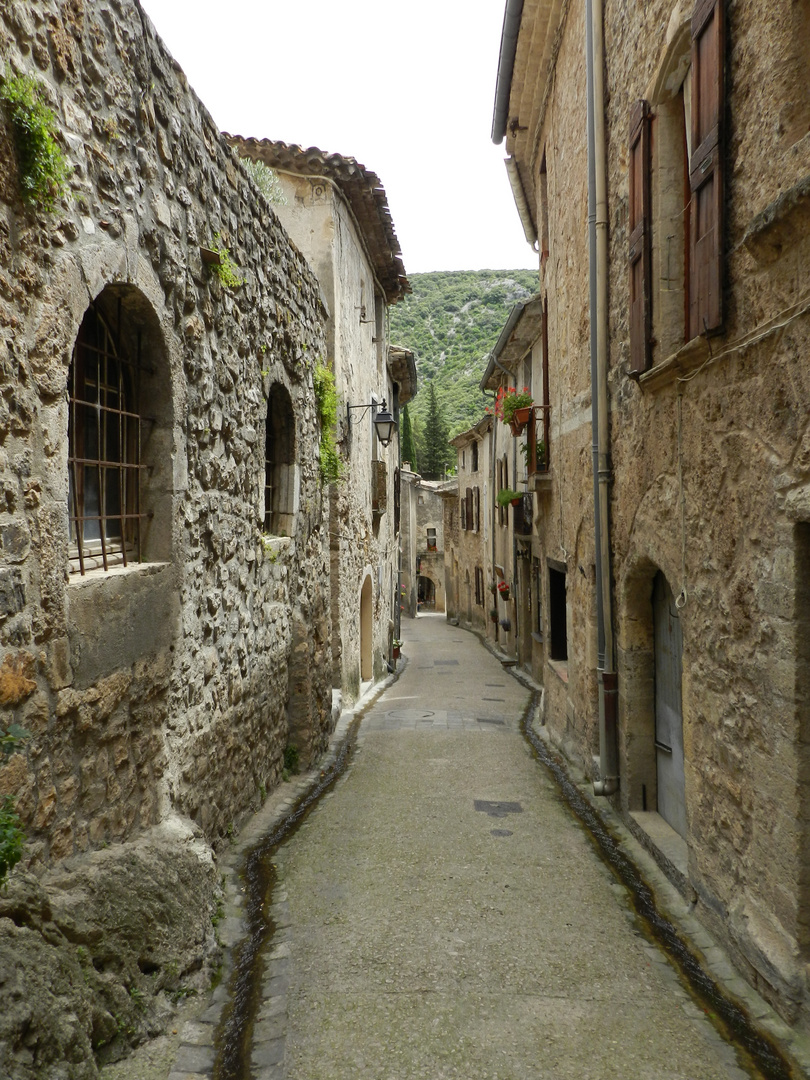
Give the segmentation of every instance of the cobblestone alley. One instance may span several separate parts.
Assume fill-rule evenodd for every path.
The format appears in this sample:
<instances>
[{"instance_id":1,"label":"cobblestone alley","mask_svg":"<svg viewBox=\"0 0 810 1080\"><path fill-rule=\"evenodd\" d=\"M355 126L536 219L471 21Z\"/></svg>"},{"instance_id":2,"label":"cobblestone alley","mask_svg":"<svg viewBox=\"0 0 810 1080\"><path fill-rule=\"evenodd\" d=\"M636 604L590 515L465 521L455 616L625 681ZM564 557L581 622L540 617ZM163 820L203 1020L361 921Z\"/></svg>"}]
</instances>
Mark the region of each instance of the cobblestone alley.
<instances>
[{"instance_id":1,"label":"cobblestone alley","mask_svg":"<svg viewBox=\"0 0 810 1080\"><path fill-rule=\"evenodd\" d=\"M363 716L355 757L348 770L275 857L278 877L272 912L278 926L265 971L263 1002L253 1036L252 1071L259 1080L441 1080L595 1080L612 1075L627 1080L734 1080L751 1075L689 995L671 965L641 932L624 892L560 798L555 782L536 760L519 727L532 695L471 635L447 624L442 616L424 616L404 624L406 668ZM205 1045L182 1047L170 1080L208 1074ZM205 1025L187 1024L187 1041L206 1044Z\"/></svg>"}]
</instances>

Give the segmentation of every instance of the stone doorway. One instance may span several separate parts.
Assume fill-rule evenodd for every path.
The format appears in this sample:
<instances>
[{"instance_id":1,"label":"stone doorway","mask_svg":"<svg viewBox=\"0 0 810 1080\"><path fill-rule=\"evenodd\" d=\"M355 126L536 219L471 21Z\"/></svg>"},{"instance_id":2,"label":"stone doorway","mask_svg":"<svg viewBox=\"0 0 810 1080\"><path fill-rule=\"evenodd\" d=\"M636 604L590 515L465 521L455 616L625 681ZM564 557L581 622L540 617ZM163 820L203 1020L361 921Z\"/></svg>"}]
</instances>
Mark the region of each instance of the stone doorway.
<instances>
[{"instance_id":1,"label":"stone doorway","mask_svg":"<svg viewBox=\"0 0 810 1080\"><path fill-rule=\"evenodd\" d=\"M687 831L684 780L684 756L682 702L682 665L683 643L680 616L671 590L663 574L659 571L654 578L652 603L653 607L655 686L655 739L658 813L684 839Z\"/></svg>"}]
</instances>

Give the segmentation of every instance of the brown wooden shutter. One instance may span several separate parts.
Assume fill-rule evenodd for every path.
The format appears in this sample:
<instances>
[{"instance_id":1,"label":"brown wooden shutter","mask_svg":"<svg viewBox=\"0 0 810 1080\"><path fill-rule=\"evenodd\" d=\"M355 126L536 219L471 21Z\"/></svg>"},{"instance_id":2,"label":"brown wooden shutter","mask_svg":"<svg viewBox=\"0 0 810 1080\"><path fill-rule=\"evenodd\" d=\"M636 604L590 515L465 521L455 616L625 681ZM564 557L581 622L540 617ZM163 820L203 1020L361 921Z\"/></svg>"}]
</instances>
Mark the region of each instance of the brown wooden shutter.
<instances>
[{"instance_id":1,"label":"brown wooden shutter","mask_svg":"<svg viewBox=\"0 0 810 1080\"><path fill-rule=\"evenodd\" d=\"M630 115L629 156L629 287L630 298L629 325L630 349L630 371L643 374L651 365L651 241L650 180L650 114L648 101L637 100L632 107Z\"/></svg>"},{"instance_id":2,"label":"brown wooden shutter","mask_svg":"<svg viewBox=\"0 0 810 1080\"><path fill-rule=\"evenodd\" d=\"M474 531L473 498L473 493L471 488L466 488L466 509L467 531Z\"/></svg>"},{"instance_id":3,"label":"brown wooden shutter","mask_svg":"<svg viewBox=\"0 0 810 1080\"><path fill-rule=\"evenodd\" d=\"M460 508L461 530L465 532L467 527L466 522L466 498L462 498L460 501Z\"/></svg>"},{"instance_id":4,"label":"brown wooden shutter","mask_svg":"<svg viewBox=\"0 0 810 1080\"><path fill-rule=\"evenodd\" d=\"M689 337L722 329L723 245L723 137L724 91L724 33L723 0L697 0L692 19L692 81L690 187L692 195L690 249L689 306Z\"/></svg>"}]
</instances>

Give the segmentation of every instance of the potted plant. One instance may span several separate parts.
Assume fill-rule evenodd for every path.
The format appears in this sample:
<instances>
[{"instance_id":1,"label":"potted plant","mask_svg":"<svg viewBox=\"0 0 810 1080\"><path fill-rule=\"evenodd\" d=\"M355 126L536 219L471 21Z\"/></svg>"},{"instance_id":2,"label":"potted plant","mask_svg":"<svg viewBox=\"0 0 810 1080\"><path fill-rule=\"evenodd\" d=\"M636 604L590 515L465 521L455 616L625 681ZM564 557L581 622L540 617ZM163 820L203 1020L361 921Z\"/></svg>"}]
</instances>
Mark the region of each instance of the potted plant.
<instances>
[{"instance_id":1,"label":"potted plant","mask_svg":"<svg viewBox=\"0 0 810 1080\"><path fill-rule=\"evenodd\" d=\"M537 439L535 447L535 464L538 471L545 468L545 442L541 439ZM528 468L530 464L530 445L528 440L520 445L520 449Z\"/></svg>"},{"instance_id":2,"label":"potted plant","mask_svg":"<svg viewBox=\"0 0 810 1080\"><path fill-rule=\"evenodd\" d=\"M509 488L500 489L496 497L496 501L500 507L506 507L508 504L517 505L523 497L523 493Z\"/></svg>"},{"instance_id":3,"label":"potted plant","mask_svg":"<svg viewBox=\"0 0 810 1080\"><path fill-rule=\"evenodd\" d=\"M506 425L510 427L514 435L521 435L530 417L533 403L533 397L527 386L520 392L514 387L500 387L497 392L494 405L492 409L487 408L487 412L491 412Z\"/></svg>"},{"instance_id":4,"label":"potted plant","mask_svg":"<svg viewBox=\"0 0 810 1080\"><path fill-rule=\"evenodd\" d=\"M498 591L500 596L503 601L508 601L510 597L510 588L509 584L505 581L501 581L498 585Z\"/></svg>"},{"instance_id":5,"label":"potted plant","mask_svg":"<svg viewBox=\"0 0 810 1080\"><path fill-rule=\"evenodd\" d=\"M401 654L401 649L403 642L398 639L393 639L392 644L392 655L393 659L399 659Z\"/></svg>"},{"instance_id":6,"label":"potted plant","mask_svg":"<svg viewBox=\"0 0 810 1080\"><path fill-rule=\"evenodd\" d=\"M489 614L490 616L490 620L494 623L498 623L498 612L496 608L491 609Z\"/></svg>"},{"instance_id":7,"label":"potted plant","mask_svg":"<svg viewBox=\"0 0 810 1080\"><path fill-rule=\"evenodd\" d=\"M511 631L511 620L507 618L503 618L505 619L500 620L500 625L502 629L506 632Z\"/></svg>"}]
</instances>

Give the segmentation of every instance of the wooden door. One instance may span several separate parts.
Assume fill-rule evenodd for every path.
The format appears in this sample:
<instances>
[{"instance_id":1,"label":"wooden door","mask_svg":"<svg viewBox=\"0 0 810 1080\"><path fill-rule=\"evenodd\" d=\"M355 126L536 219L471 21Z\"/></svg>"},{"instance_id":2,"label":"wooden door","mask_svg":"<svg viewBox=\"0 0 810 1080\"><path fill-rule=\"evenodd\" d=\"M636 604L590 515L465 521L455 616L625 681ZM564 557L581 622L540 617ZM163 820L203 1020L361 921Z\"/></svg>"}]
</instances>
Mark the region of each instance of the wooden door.
<instances>
[{"instance_id":1,"label":"wooden door","mask_svg":"<svg viewBox=\"0 0 810 1080\"><path fill-rule=\"evenodd\" d=\"M655 738L657 773L658 812L682 837L686 836L686 815L684 785L684 760L681 686L682 680L682 633L679 615L672 592L660 571L655 577L653 596L655 668Z\"/></svg>"}]
</instances>

